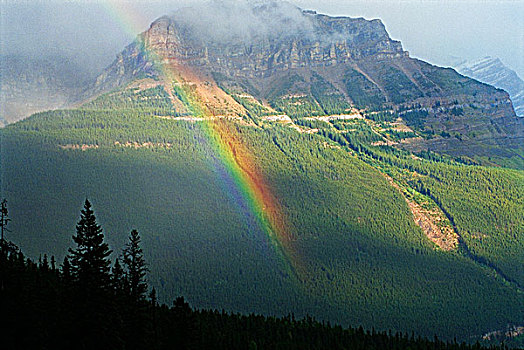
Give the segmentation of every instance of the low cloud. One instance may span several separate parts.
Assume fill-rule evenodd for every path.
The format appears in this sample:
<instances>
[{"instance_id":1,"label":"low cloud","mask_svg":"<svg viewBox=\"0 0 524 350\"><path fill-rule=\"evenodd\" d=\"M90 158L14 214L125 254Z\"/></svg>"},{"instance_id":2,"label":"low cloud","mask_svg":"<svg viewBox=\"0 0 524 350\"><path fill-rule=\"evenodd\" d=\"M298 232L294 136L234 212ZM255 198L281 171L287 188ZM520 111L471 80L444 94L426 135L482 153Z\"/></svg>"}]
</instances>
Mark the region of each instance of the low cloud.
<instances>
[{"instance_id":1,"label":"low cloud","mask_svg":"<svg viewBox=\"0 0 524 350\"><path fill-rule=\"evenodd\" d=\"M183 35L189 35L201 41L218 43L225 42L250 42L254 40L281 38L286 36L309 35L313 32L314 28L311 18L304 16L301 9L296 6L284 1L256 1L244 0L240 1L222 0L214 0L196 4L190 7L181 8L171 16L179 27L186 31Z\"/></svg>"}]
</instances>

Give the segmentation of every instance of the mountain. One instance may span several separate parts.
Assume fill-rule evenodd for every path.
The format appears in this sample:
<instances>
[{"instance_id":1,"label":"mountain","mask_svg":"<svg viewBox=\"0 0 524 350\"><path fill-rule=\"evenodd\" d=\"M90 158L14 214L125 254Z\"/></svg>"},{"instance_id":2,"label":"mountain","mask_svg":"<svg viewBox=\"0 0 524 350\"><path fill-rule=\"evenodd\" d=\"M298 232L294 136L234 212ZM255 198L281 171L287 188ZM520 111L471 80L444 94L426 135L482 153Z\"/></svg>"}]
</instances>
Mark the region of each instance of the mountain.
<instances>
[{"instance_id":1,"label":"mountain","mask_svg":"<svg viewBox=\"0 0 524 350\"><path fill-rule=\"evenodd\" d=\"M62 108L73 105L82 91L90 83L90 76L82 68L75 64L68 58L61 55L44 55L38 58L21 55L8 55L0 57L0 86L1 92L0 125L12 123L27 117L34 113L51 109Z\"/></svg>"},{"instance_id":2,"label":"mountain","mask_svg":"<svg viewBox=\"0 0 524 350\"><path fill-rule=\"evenodd\" d=\"M244 114L253 109L267 108L294 118L314 115L347 113L352 107L372 112L388 110L403 118L404 122L423 136L401 145L406 149L417 151L428 150L478 158L512 158L522 163L522 141L524 134L524 120L516 117L507 93L458 74L451 69L443 69L409 57L399 42L392 40L379 20L368 21L361 18L331 17L302 10L284 3L261 6L246 10L250 26L238 29L227 14L234 9L218 7L207 22L207 15L197 16L205 10L190 8L181 10L171 17L160 18L132 44L123 51L115 62L98 78L94 92L107 91L139 77L159 78L159 73L152 64L151 51L176 73L178 81L193 82L200 96L215 114ZM203 97L217 95L221 97L217 99ZM218 101L228 101L226 105Z\"/></svg>"},{"instance_id":3,"label":"mountain","mask_svg":"<svg viewBox=\"0 0 524 350\"><path fill-rule=\"evenodd\" d=\"M391 40L380 21L325 16L280 2L234 6L221 2L211 8L189 8L158 20L125 49L97 79L78 108L38 113L1 130L2 194L9 201L10 236L32 258L44 251L61 259L71 243L80 204L89 197L111 247L121 247L131 229L139 230L151 273L150 281L165 303L182 294L194 307L271 315L309 315L341 324L407 331L423 335L465 339L523 324L524 248L524 174L518 148L512 149L522 131L506 92L446 70L409 57L398 42Z\"/></svg>"},{"instance_id":4,"label":"mountain","mask_svg":"<svg viewBox=\"0 0 524 350\"><path fill-rule=\"evenodd\" d=\"M498 58L486 57L481 59L472 61L463 61L455 65L456 70L460 73L469 77L505 90L509 93L516 113L519 117L524 117L524 82L517 74L517 73L506 66Z\"/></svg>"}]
</instances>

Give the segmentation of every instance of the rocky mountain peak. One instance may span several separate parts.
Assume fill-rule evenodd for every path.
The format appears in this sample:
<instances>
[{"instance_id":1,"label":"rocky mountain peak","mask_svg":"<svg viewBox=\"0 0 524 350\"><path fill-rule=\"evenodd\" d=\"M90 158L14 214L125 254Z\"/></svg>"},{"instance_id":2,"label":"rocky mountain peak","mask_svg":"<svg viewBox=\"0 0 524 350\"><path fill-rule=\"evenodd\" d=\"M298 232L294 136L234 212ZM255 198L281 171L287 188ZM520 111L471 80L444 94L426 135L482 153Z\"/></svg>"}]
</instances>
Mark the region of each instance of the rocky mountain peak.
<instances>
[{"instance_id":1,"label":"rocky mountain peak","mask_svg":"<svg viewBox=\"0 0 524 350\"><path fill-rule=\"evenodd\" d=\"M304 11L284 1L259 5L243 5L230 7L221 2L219 7L198 6L182 9L171 16L164 16L153 22L150 27L140 38L146 46L165 59L180 61L198 66L212 65L219 70L228 70L235 69L239 74L248 71L253 74L265 74L269 71L286 69L301 66L323 66L346 62L367 57L392 57L407 56L400 43L390 38L381 20L368 21L362 18L332 17L311 11Z\"/></svg>"}]
</instances>

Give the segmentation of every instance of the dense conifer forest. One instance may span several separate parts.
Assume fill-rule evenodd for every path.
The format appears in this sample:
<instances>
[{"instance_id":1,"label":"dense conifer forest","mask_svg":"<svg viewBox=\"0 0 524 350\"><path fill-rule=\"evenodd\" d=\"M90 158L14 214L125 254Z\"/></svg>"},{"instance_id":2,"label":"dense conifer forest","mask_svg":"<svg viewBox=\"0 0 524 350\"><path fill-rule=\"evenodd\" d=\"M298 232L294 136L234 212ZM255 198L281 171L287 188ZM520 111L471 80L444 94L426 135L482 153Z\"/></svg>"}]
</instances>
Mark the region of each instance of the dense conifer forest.
<instances>
[{"instance_id":1,"label":"dense conifer forest","mask_svg":"<svg viewBox=\"0 0 524 350\"><path fill-rule=\"evenodd\" d=\"M162 87L144 90L126 89L105 94L78 109L43 112L1 130L2 194L8 199L13 218L11 239L34 261L45 251L62 262L71 244L71 230L78 218L77 207L88 196L95 205L109 245L120 248L133 228L140 232L149 266L149 285L156 287L159 303L168 303L181 294L197 309L223 309L229 313L275 315L279 317L294 313L297 320L313 314L317 319L347 326L361 325L366 329L389 330L430 337L436 334L448 341L456 337L461 341L493 331L523 324L524 302L522 297L524 252L524 176L521 170L482 165L482 159L441 155L426 151L411 153L391 146L392 141L428 136L414 129L410 132L397 130L399 115L414 123L425 115L366 110L360 119L331 119L293 115L289 122L265 120L265 111L255 109L240 121L223 120L221 126L231 137L231 142L248 148L279 202L290 232L295 238L291 245L305 272L300 276L289 274L261 231L224 181L225 170L210 147L216 140L206 132L202 121L179 119L188 115L175 111ZM441 213L438 224L460 240L447 251L434 244L416 223L407 201L430 213ZM328 110L329 98L337 99L337 95L324 95ZM320 81L319 89L328 88Z\"/></svg>"},{"instance_id":2,"label":"dense conifer forest","mask_svg":"<svg viewBox=\"0 0 524 350\"><path fill-rule=\"evenodd\" d=\"M141 246L141 239L137 230L132 230L120 256L116 258L105 241L102 227L98 224L90 202L86 199L73 239L74 244L61 264L44 254L37 262L25 257L19 248L2 236L0 243L0 295L3 324L1 329L2 349L255 349L412 349L457 350L506 349L505 345L484 347L479 344L470 345L453 341L443 342L436 337L431 340L410 334L379 332L357 328L345 328L316 320L309 316L298 320L292 315L281 317L233 314L218 310L195 310L181 297L175 298L171 305L159 303L155 289L150 289L147 283L147 266ZM5 200L2 204L2 234L7 231L8 215Z\"/></svg>"}]
</instances>

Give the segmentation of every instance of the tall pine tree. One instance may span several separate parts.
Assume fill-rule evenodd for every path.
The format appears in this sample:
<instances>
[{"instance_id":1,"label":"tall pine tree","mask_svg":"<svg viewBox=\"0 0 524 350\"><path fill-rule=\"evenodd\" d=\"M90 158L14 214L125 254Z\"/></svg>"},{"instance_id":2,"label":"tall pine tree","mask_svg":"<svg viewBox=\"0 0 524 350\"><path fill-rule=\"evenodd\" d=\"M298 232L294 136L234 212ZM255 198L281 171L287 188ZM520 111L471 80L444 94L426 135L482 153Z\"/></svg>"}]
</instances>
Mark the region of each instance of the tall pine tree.
<instances>
[{"instance_id":1,"label":"tall pine tree","mask_svg":"<svg viewBox=\"0 0 524 350\"><path fill-rule=\"evenodd\" d=\"M130 295L133 301L138 302L145 300L147 289L147 284L145 280L147 269L142 249L141 249L140 244L141 240L137 230L132 230L129 238L129 242L126 245L123 251L123 261L127 271L128 287Z\"/></svg>"},{"instance_id":2,"label":"tall pine tree","mask_svg":"<svg viewBox=\"0 0 524 350\"><path fill-rule=\"evenodd\" d=\"M8 217L7 200L3 199L1 203L0 212L0 232L1 230L0 237L0 243L3 245L5 239L4 236L4 232L8 230L7 229L6 227L8 223L10 220Z\"/></svg>"},{"instance_id":3,"label":"tall pine tree","mask_svg":"<svg viewBox=\"0 0 524 350\"><path fill-rule=\"evenodd\" d=\"M69 327L70 339L74 339L74 343L69 345L74 348L93 349L100 349L104 348L119 349L123 346L120 336L121 331L119 322L118 307L115 302L112 288L109 256L112 252L104 241L102 229L97 222L90 202L86 199L73 239L76 244L76 248L70 249L68 259L70 263L70 270L72 282L71 299L75 321Z\"/></svg>"},{"instance_id":4,"label":"tall pine tree","mask_svg":"<svg viewBox=\"0 0 524 350\"><path fill-rule=\"evenodd\" d=\"M104 237L101 226L97 224L95 215L91 207L91 203L86 199L83 210L81 212L81 218L76 227L76 234L72 237L77 246L75 249L69 249L69 258L71 265L71 273L74 280L82 287L92 291L106 289L110 286L110 261L108 257L112 252L104 241Z\"/></svg>"},{"instance_id":5,"label":"tall pine tree","mask_svg":"<svg viewBox=\"0 0 524 350\"><path fill-rule=\"evenodd\" d=\"M145 278L147 270L143 252L140 246L140 237L137 230L132 230L128 241L123 250L123 261L126 271L125 278L127 285L127 292L130 299L125 320L126 338L130 341L128 345L129 349L143 349L148 347L144 340L153 332L150 328L151 324L148 321L147 305L145 301L146 293L148 287Z\"/></svg>"}]
</instances>

